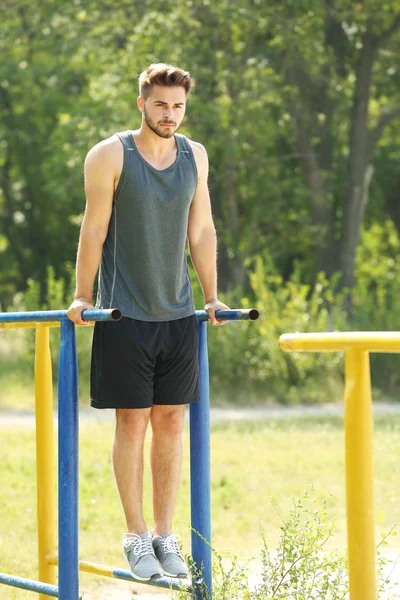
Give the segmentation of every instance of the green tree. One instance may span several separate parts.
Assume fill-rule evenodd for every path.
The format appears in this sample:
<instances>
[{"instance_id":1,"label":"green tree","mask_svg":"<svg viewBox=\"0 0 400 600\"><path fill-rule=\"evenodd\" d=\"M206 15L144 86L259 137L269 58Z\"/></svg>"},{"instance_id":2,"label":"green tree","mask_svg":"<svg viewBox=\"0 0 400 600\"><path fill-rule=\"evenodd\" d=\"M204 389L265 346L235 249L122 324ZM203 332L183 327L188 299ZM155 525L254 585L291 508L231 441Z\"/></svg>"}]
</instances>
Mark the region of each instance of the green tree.
<instances>
[{"instance_id":1,"label":"green tree","mask_svg":"<svg viewBox=\"0 0 400 600\"><path fill-rule=\"evenodd\" d=\"M372 3L327 0L323 2L291 2L269 5L265 13L271 24L270 48L275 48L280 61L284 97L293 123L293 133L309 192L310 213L315 229L315 270L325 270L329 275L338 270L342 272L342 285L352 289L354 284L355 258L374 168L374 155L387 126L400 116L400 98L397 71L397 58L399 50L400 7L398 2Z\"/></svg>"},{"instance_id":2,"label":"green tree","mask_svg":"<svg viewBox=\"0 0 400 600\"><path fill-rule=\"evenodd\" d=\"M254 256L271 257L286 281L298 263L302 278L311 284L314 273L323 270L329 276L339 269L343 274L342 284L351 287L354 279L354 258L368 198L370 219L380 219L380 208L398 223L395 182L398 170L398 156L391 135L398 112L400 83L395 58L399 48L399 10L395 1L365 5L344 0L263 3L257 0L173 1L142 0L137 2L100 0L57 5L56 0L9 2L0 34L2 61L0 72L0 302L6 307L15 291L25 289L29 276L41 282L42 299L46 296L46 266L53 265L57 277L69 277L65 263L74 260L83 205L83 161L89 147L118 130L137 127L141 123L136 109L137 77L146 64L156 61L174 62L190 70L197 80L182 131L207 146L210 158L210 188L219 237L220 289L249 291L248 269Z\"/></svg>"}]
</instances>

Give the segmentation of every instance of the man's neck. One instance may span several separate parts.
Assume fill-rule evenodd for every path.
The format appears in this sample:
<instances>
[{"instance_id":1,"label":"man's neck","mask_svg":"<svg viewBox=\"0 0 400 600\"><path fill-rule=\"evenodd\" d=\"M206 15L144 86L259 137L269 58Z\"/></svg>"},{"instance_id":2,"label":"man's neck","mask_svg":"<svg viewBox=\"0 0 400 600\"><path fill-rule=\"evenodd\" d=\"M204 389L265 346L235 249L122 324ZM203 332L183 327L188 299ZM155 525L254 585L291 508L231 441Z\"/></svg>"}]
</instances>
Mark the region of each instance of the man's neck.
<instances>
[{"instance_id":1,"label":"man's neck","mask_svg":"<svg viewBox=\"0 0 400 600\"><path fill-rule=\"evenodd\" d=\"M133 133L135 141L146 154L155 158L166 156L176 147L175 137L168 138L162 138L155 133L148 127L146 123L143 123L139 129L134 131Z\"/></svg>"}]
</instances>

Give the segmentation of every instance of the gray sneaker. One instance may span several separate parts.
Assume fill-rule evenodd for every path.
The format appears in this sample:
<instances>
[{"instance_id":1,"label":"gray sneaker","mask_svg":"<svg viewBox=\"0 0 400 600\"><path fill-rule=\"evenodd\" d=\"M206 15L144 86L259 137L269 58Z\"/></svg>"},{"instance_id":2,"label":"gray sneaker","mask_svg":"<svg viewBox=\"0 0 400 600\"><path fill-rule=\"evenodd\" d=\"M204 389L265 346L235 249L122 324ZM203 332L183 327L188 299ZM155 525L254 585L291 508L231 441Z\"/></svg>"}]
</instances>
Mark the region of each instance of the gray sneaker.
<instances>
[{"instance_id":1,"label":"gray sneaker","mask_svg":"<svg viewBox=\"0 0 400 600\"><path fill-rule=\"evenodd\" d=\"M181 553L177 542L180 540L180 537L174 534L164 534L153 539L153 546L156 556L159 560L165 574L172 577L183 578L188 577L188 568Z\"/></svg>"},{"instance_id":2,"label":"gray sneaker","mask_svg":"<svg viewBox=\"0 0 400 600\"><path fill-rule=\"evenodd\" d=\"M146 532L139 535L138 534L124 533L123 544L125 558L130 568L132 574L135 579L141 581L149 581L163 576L163 572L155 555L152 543L152 532Z\"/></svg>"}]
</instances>

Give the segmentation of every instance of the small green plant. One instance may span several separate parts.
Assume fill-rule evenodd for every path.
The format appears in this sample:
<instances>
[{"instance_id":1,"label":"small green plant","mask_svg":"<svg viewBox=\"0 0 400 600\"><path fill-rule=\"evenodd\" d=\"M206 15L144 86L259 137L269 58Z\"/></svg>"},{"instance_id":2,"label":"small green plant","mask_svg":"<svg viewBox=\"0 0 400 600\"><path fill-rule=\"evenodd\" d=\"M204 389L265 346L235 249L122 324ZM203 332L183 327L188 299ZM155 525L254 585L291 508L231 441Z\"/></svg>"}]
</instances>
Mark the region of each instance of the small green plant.
<instances>
[{"instance_id":1,"label":"small green plant","mask_svg":"<svg viewBox=\"0 0 400 600\"><path fill-rule=\"evenodd\" d=\"M305 491L303 497L294 500L292 508L287 519L279 515L282 521L280 541L276 552L270 552L266 538L266 532L263 531L264 546L262 550L263 581L256 589L254 598L261 599L273 598L279 600L305 600L309 598L315 600L344 600L348 591L348 585L345 554L339 551L325 552L324 547L332 536L335 528L335 521L328 518L327 510L333 500L332 496L318 501L314 496L314 488Z\"/></svg>"},{"instance_id":2,"label":"small green plant","mask_svg":"<svg viewBox=\"0 0 400 600\"><path fill-rule=\"evenodd\" d=\"M333 502L333 497L317 499L313 486L306 490L301 498L294 499L292 508L285 519L279 512L277 506L273 504L281 519L281 534L277 549L273 551L269 548L266 529L262 530L263 547L261 553L260 572L255 581L250 577L247 565L240 564L236 556L231 557L228 564L213 548L213 600L347 600L349 596L347 564L347 554L342 550L327 551L325 547L331 538L336 526L335 519L329 518L328 511ZM395 533L396 524L387 534L383 535L377 551L377 587L379 599L389 598L393 600L400 599L398 586L390 582L387 572L391 562L381 553L380 548L387 544L387 538ZM183 600L187 595L183 591L178 593L177 600ZM201 580L201 574L195 570L195 581ZM205 590L201 596L206 600L209 596Z\"/></svg>"},{"instance_id":3,"label":"small green plant","mask_svg":"<svg viewBox=\"0 0 400 600\"><path fill-rule=\"evenodd\" d=\"M213 583L212 600L252 600L253 597L250 590L246 565L242 565L236 556L230 557L230 564L227 569L226 563L222 557L215 549L211 548L213 556L212 575ZM202 570L196 566L191 555L184 555L192 575L192 585L201 595L202 600L209 600L210 595L203 577ZM187 600L188 596L188 592L182 589L175 598L175 600ZM208 545L207 540L198 532L195 533Z\"/></svg>"}]
</instances>

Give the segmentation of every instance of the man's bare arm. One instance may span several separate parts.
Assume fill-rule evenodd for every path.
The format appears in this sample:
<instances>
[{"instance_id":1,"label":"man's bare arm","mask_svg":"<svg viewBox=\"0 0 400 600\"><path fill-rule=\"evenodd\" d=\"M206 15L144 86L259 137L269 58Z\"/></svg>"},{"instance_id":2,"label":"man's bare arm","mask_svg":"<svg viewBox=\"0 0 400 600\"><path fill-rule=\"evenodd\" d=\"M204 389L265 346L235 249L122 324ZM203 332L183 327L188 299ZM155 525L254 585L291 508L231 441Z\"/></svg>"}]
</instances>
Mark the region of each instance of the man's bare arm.
<instances>
[{"instance_id":1,"label":"man's bare arm","mask_svg":"<svg viewBox=\"0 0 400 600\"><path fill-rule=\"evenodd\" d=\"M211 322L215 325L223 324L215 319L215 310L229 307L217 300L217 240L215 227L213 222L210 197L208 187L208 158L205 148L200 144L195 144L195 153L199 174L197 190L190 209L188 225L188 234L189 246L192 262L198 276L206 304L205 309L209 314Z\"/></svg>"},{"instance_id":2,"label":"man's bare arm","mask_svg":"<svg viewBox=\"0 0 400 600\"><path fill-rule=\"evenodd\" d=\"M77 324L85 324L80 315L83 309L93 307L92 301L94 281L101 259L103 246L107 233L112 211L112 203L114 191L114 163L112 149L109 144L100 143L90 150L85 161L85 182L86 204L85 212L81 227L76 264L76 282L75 299L68 311L68 317Z\"/></svg>"}]
</instances>

